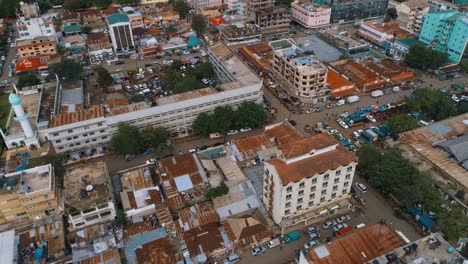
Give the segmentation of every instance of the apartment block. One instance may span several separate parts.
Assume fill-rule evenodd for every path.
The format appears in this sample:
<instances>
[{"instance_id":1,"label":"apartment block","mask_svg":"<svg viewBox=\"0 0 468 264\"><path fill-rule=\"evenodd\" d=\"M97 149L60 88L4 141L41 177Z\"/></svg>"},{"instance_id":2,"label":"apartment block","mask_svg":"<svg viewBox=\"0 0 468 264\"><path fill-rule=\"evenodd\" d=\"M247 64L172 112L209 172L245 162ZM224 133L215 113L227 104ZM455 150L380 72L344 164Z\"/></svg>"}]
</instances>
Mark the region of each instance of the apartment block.
<instances>
[{"instance_id":1,"label":"apartment block","mask_svg":"<svg viewBox=\"0 0 468 264\"><path fill-rule=\"evenodd\" d=\"M255 22L260 28L262 35L278 35L285 34L289 32L289 27L291 19L290 18L290 9L285 6L280 5L262 9L255 12Z\"/></svg>"},{"instance_id":2,"label":"apartment block","mask_svg":"<svg viewBox=\"0 0 468 264\"><path fill-rule=\"evenodd\" d=\"M0 230L13 229L20 230L32 226L35 221L45 217L56 215L61 212L61 199L55 184L55 178L52 165L47 165L39 166L29 169L4 175L1 181L2 187L0 190Z\"/></svg>"},{"instance_id":3,"label":"apartment block","mask_svg":"<svg viewBox=\"0 0 468 264\"><path fill-rule=\"evenodd\" d=\"M277 158L265 161L264 170L264 181L263 202L274 222L279 224L288 219L297 217L318 209L320 211L334 210L339 200L348 199L357 163L355 155L344 148L329 134L318 134L278 146Z\"/></svg>"},{"instance_id":4,"label":"apartment block","mask_svg":"<svg viewBox=\"0 0 468 264\"><path fill-rule=\"evenodd\" d=\"M19 38L17 39L32 39L40 37L52 37L57 42L58 40L54 25L53 16L45 14L41 16L38 9L37 3L26 4L23 3L20 7L21 13L16 21L16 29L18 30Z\"/></svg>"},{"instance_id":5,"label":"apartment block","mask_svg":"<svg viewBox=\"0 0 468 264\"><path fill-rule=\"evenodd\" d=\"M388 22L384 22L383 20L378 19L376 20L370 20L361 22L358 32L359 36L360 36L369 41L377 45L381 46L387 41L392 40L396 37L401 38L407 38L415 35L405 29L400 27L397 22L393 21Z\"/></svg>"},{"instance_id":6,"label":"apartment block","mask_svg":"<svg viewBox=\"0 0 468 264\"><path fill-rule=\"evenodd\" d=\"M315 28L330 24L331 12L332 8L322 5L315 4L313 1L305 0L295 0L291 5L291 17L294 21L307 28Z\"/></svg>"},{"instance_id":7,"label":"apartment block","mask_svg":"<svg viewBox=\"0 0 468 264\"><path fill-rule=\"evenodd\" d=\"M388 0L318 0L317 3L326 5L332 8L331 23L345 23L368 19L375 18L382 18L385 14L388 4Z\"/></svg>"},{"instance_id":8,"label":"apartment block","mask_svg":"<svg viewBox=\"0 0 468 264\"><path fill-rule=\"evenodd\" d=\"M405 2L401 3L400 8L398 15L398 20L403 21L406 25L406 27L416 33L420 32L423 22L424 16L428 13L430 9L429 5L426 1L420 0L412 0Z\"/></svg>"},{"instance_id":9,"label":"apartment block","mask_svg":"<svg viewBox=\"0 0 468 264\"><path fill-rule=\"evenodd\" d=\"M113 196L110 184L110 180L106 164L101 161L96 162L74 165L66 167L64 177L65 207L65 211L68 215L69 230L79 229L99 223L103 223L113 221L116 215Z\"/></svg>"},{"instance_id":10,"label":"apartment block","mask_svg":"<svg viewBox=\"0 0 468 264\"><path fill-rule=\"evenodd\" d=\"M208 8L219 8L223 5L223 1L221 0L192 0L192 5L195 9L200 10Z\"/></svg>"},{"instance_id":11,"label":"apartment block","mask_svg":"<svg viewBox=\"0 0 468 264\"><path fill-rule=\"evenodd\" d=\"M425 15L423 26L418 39L425 44L432 46L436 50L448 53L450 60L455 63L459 63L461 60L465 51L468 40L468 15L454 10L443 11L434 13L429 13Z\"/></svg>"},{"instance_id":12,"label":"apartment block","mask_svg":"<svg viewBox=\"0 0 468 264\"><path fill-rule=\"evenodd\" d=\"M142 13L137 9L133 7L126 6L121 8L122 12L126 14L128 16L131 26L132 29L145 26L144 25L144 19Z\"/></svg>"},{"instance_id":13,"label":"apartment block","mask_svg":"<svg viewBox=\"0 0 468 264\"><path fill-rule=\"evenodd\" d=\"M253 18L251 19L255 18L255 12L264 10L272 7L275 5L275 1L273 0L247 0L246 3L245 9L246 13L245 15L248 17Z\"/></svg>"},{"instance_id":14,"label":"apartment block","mask_svg":"<svg viewBox=\"0 0 468 264\"><path fill-rule=\"evenodd\" d=\"M114 51L117 54L121 54L135 52L135 45L132 30L131 24L129 18L126 14L114 14L107 17L107 19L109 26L109 33Z\"/></svg>"},{"instance_id":15,"label":"apartment block","mask_svg":"<svg viewBox=\"0 0 468 264\"><path fill-rule=\"evenodd\" d=\"M39 37L32 39L20 39L16 41L16 48L18 55L20 59L24 59L30 57L35 57L45 55L53 55L57 54L56 46L55 41L52 37Z\"/></svg>"},{"instance_id":16,"label":"apartment block","mask_svg":"<svg viewBox=\"0 0 468 264\"><path fill-rule=\"evenodd\" d=\"M297 46L292 40L285 39L271 42L270 43L274 51L273 67L272 71L276 78L283 86L289 95L290 96L297 99L301 102L310 105L325 101L327 97L326 94L326 80L327 70L326 66L319 61L315 56Z\"/></svg>"},{"instance_id":17,"label":"apartment block","mask_svg":"<svg viewBox=\"0 0 468 264\"><path fill-rule=\"evenodd\" d=\"M428 12L432 13L444 11L449 10L457 10L457 6L454 4L450 2L443 0L430 0L429 3L430 7L430 11Z\"/></svg>"}]
</instances>

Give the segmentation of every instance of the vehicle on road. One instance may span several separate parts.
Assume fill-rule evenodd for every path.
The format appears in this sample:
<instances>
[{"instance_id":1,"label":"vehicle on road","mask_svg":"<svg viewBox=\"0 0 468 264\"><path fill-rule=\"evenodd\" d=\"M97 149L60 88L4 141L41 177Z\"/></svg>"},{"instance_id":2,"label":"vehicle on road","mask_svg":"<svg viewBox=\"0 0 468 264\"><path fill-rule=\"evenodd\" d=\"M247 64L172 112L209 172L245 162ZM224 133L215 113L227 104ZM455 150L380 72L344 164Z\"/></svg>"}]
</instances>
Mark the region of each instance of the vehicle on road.
<instances>
[{"instance_id":1,"label":"vehicle on road","mask_svg":"<svg viewBox=\"0 0 468 264\"><path fill-rule=\"evenodd\" d=\"M306 113L308 114L316 112L316 109L310 109L306 110Z\"/></svg>"},{"instance_id":2,"label":"vehicle on road","mask_svg":"<svg viewBox=\"0 0 468 264\"><path fill-rule=\"evenodd\" d=\"M350 127L343 121L339 121L339 123L338 121L339 125L345 129L348 129Z\"/></svg>"},{"instance_id":3,"label":"vehicle on road","mask_svg":"<svg viewBox=\"0 0 468 264\"><path fill-rule=\"evenodd\" d=\"M278 238L274 238L276 239L273 239L268 242L268 246L269 248L273 248L281 244L281 240Z\"/></svg>"},{"instance_id":4,"label":"vehicle on road","mask_svg":"<svg viewBox=\"0 0 468 264\"><path fill-rule=\"evenodd\" d=\"M460 102L460 99L455 95L454 94L451 98L452 100L458 103Z\"/></svg>"},{"instance_id":5,"label":"vehicle on road","mask_svg":"<svg viewBox=\"0 0 468 264\"><path fill-rule=\"evenodd\" d=\"M312 240L310 241L304 245L304 249L307 251L314 246L318 245L320 243L316 240Z\"/></svg>"},{"instance_id":6,"label":"vehicle on road","mask_svg":"<svg viewBox=\"0 0 468 264\"><path fill-rule=\"evenodd\" d=\"M257 246L253 248L252 248L251 252L253 256L258 256L264 253L267 250L263 247Z\"/></svg>"},{"instance_id":7,"label":"vehicle on road","mask_svg":"<svg viewBox=\"0 0 468 264\"><path fill-rule=\"evenodd\" d=\"M336 232L341 229L347 227L348 227L348 225L344 223L340 223L338 224L334 226L333 225L333 230Z\"/></svg>"},{"instance_id":8,"label":"vehicle on road","mask_svg":"<svg viewBox=\"0 0 468 264\"><path fill-rule=\"evenodd\" d=\"M345 100L341 99L342 100L338 100L336 104L338 106L344 105L345 104Z\"/></svg>"},{"instance_id":9,"label":"vehicle on road","mask_svg":"<svg viewBox=\"0 0 468 264\"><path fill-rule=\"evenodd\" d=\"M377 122L377 120L371 115L366 115L366 119L372 122Z\"/></svg>"},{"instance_id":10,"label":"vehicle on road","mask_svg":"<svg viewBox=\"0 0 468 264\"><path fill-rule=\"evenodd\" d=\"M347 100L347 103L351 104L359 101L359 96L354 95L352 96L347 97L346 102Z\"/></svg>"},{"instance_id":11,"label":"vehicle on road","mask_svg":"<svg viewBox=\"0 0 468 264\"><path fill-rule=\"evenodd\" d=\"M367 187L363 184L359 182L356 182L355 185L357 189L359 189L362 193L366 193L367 191Z\"/></svg>"},{"instance_id":12,"label":"vehicle on road","mask_svg":"<svg viewBox=\"0 0 468 264\"><path fill-rule=\"evenodd\" d=\"M381 90L375 90L371 92L371 96L375 98L385 95L384 94Z\"/></svg>"},{"instance_id":13,"label":"vehicle on road","mask_svg":"<svg viewBox=\"0 0 468 264\"><path fill-rule=\"evenodd\" d=\"M241 127L240 132L246 132L251 131L251 128L247 127L246 128L242 128Z\"/></svg>"},{"instance_id":14,"label":"vehicle on road","mask_svg":"<svg viewBox=\"0 0 468 264\"><path fill-rule=\"evenodd\" d=\"M326 229L327 229L337 224L338 223L334 220L330 220L328 221L323 224L323 228Z\"/></svg>"},{"instance_id":15,"label":"vehicle on road","mask_svg":"<svg viewBox=\"0 0 468 264\"><path fill-rule=\"evenodd\" d=\"M335 220L339 223L343 223L348 221L352 219L351 218L349 215L344 215L339 217Z\"/></svg>"},{"instance_id":16,"label":"vehicle on road","mask_svg":"<svg viewBox=\"0 0 468 264\"><path fill-rule=\"evenodd\" d=\"M229 256L225 259L224 258L223 264L233 264L239 261L240 261L240 256L238 254L234 254Z\"/></svg>"},{"instance_id":17,"label":"vehicle on road","mask_svg":"<svg viewBox=\"0 0 468 264\"><path fill-rule=\"evenodd\" d=\"M308 236L309 240L313 240L318 239L320 238L320 234L317 232L313 232L315 233L308 233Z\"/></svg>"},{"instance_id":18,"label":"vehicle on road","mask_svg":"<svg viewBox=\"0 0 468 264\"><path fill-rule=\"evenodd\" d=\"M146 160L146 164L149 165L151 165L155 164L156 160L155 158L151 158L153 159Z\"/></svg>"},{"instance_id":19,"label":"vehicle on road","mask_svg":"<svg viewBox=\"0 0 468 264\"><path fill-rule=\"evenodd\" d=\"M126 160L129 160L136 157L135 156L134 154L126 154L125 157Z\"/></svg>"},{"instance_id":20,"label":"vehicle on road","mask_svg":"<svg viewBox=\"0 0 468 264\"><path fill-rule=\"evenodd\" d=\"M315 226L309 226L310 227L307 227L306 231L307 233L311 233L318 232L319 231L319 227Z\"/></svg>"},{"instance_id":21,"label":"vehicle on road","mask_svg":"<svg viewBox=\"0 0 468 264\"><path fill-rule=\"evenodd\" d=\"M116 72L121 72L125 70L124 68L118 68L117 67Z\"/></svg>"},{"instance_id":22,"label":"vehicle on road","mask_svg":"<svg viewBox=\"0 0 468 264\"><path fill-rule=\"evenodd\" d=\"M217 133L210 133L209 138L210 136L210 139L220 138L222 135L221 134L216 132Z\"/></svg>"},{"instance_id":23,"label":"vehicle on road","mask_svg":"<svg viewBox=\"0 0 468 264\"><path fill-rule=\"evenodd\" d=\"M189 149L188 152L190 153L194 153L198 151L198 148L191 148L193 149Z\"/></svg>"},{"instance_id":24,"label":"vehicle on road","mask_svg":"<svg viewBox=\"0 0 468 264\"><path fill-rule=\"evenodd\" d=\"M293 231L289 233L284 237L284 240L283 238L284 243L289 243L300 239L300 233L297 231Z\"/></svg>"},{"instance_id":25,"label":"vehicle on road","mask_svg":"<svg viewBox=\"0 0 468 264\"><path fill-rule=\"evenodd\" d=\"M234 135L240 132L237 130L231 130L227 132L227 135Z\"/></svg>"}]
</instances>

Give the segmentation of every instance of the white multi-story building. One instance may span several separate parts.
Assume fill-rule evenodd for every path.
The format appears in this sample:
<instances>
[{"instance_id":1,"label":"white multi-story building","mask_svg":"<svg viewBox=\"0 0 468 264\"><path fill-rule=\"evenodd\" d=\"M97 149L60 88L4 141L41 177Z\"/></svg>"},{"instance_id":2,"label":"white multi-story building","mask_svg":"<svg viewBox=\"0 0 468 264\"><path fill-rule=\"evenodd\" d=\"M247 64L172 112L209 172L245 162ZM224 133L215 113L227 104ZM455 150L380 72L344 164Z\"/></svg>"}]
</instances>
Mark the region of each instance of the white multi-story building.
<instances>
[{"instance_id":1,"label":"white multi-story building","mask_svg":"<svg viewBox=\"0 0 468 264\"><path fill-rule=\"evenodd\" d=\"M75 112L59 113L59 107L53 107L58 100L49 94L61 95L61 85L41 89L41 93L36 92L32 95L22 95L21 100L29 104L28 118L34 135L26 138L19 121L13 120L13 113L8 123L6 132L2 133L8 148L24 145L37 145L41 142L50 141L58 153L78 151L94 148L109 143L112 136L116 131L119 123L125 123L142 128L148 125L165 127L170 131L172 137L180 137L189 136L192 132L192 123L200 113L210 112L219 106L228 106L235 107L246 101L261 103L263 93L263 82L242 61L223 44L219 43L211 47L208 52L209 58L218 77L223 83L216 88L205 88L161 98L156 101L156 106L151 107L148 103L142 102L109 109L105 106L98 106ZM22 101L16 99L11 101L13 105L20 105ZM52 97L53 102L41 102L46 98ZM22 142L30 138L32 143Z\"/></svg>"},{"instance_id":2,"label":"white multi-story building","mask_svg":"<svg viewBox=\"0 0 468 264\"><path fill-rule=\"evenodd\" d=\"M26 4L23 3L20 7L21 11L16 22L16 27L18 31L19 36L18 40L25 39L34 39L40 37L52 37L57 43L58 38L56 33L52 16L40 16L39 9L37 3Z\"/></svg>"},{"instance_id":3,"label":"white multi-story building","mask_svg":"<svg viewBox=\"0 0 468 264\"><path fill-rule=\"evenodd\" d=\"M402 21L406 23L406 27L416 33L420 32L423 22L424 16L428 13L430 9L429 5L426 1L420 0L409 0L411 1L404 2L400 4L400 10L398 14L398 20Z\"/></svg>"},{"instance_id":4,"label":"white multi-story building","mask_svg":"<svg viewBox=\"0 0 468 264\"><path fill-rule=\"evenodd\" d=\"M207 8L218 8L222 6L223 5L223 1L221 0L192 0L192 4L195 9L199 10Z\"/></svg>"},{"instance_id":5,"label":"white multi-story building","mask_svg":"<svg viewBox=\"0 0 468 264\"><path fill-rule=\"evenodd\" d=\"M319 5L316 4L311 1L295 0L291 5L291 18L298 23L307 28L314 28L324 26L330 24L331 11L331 7Z\"/></svg>"},{"instance_id":6,"label":"white multi-story building","mask_svg":"<svg viewBox=\"0 0 468 264\"><path fill-rule=\"evenodd\" d=\"M113 14L107 17L109 28L109 34L111 38L113 49L116 54L121 54L135 52L135 44L130 21L128 15L124 14L116 13L118 14Z\"/></svg>"},{"instance_id":7,"label":"white multi-story building","mask_svg":"<svg viewBox=\"0 0 468 264\"><path fill-rule=\"evenodd\" d=\"M355 155L338 144L330 134L319 134L314 136L303 138L286 144L278 145L278 157L264 162L264 179L263 202L274 222L283 226L288 220L305 215L311 217L326 213L331 210L335 210L339 201L348 199L357 163Z\"/></svg>"},{"instance_id":8,"label":"white multi-story building","mask_svg":"<svg viewBox=\"0 0 468 264\"><path fill-rule=\"evenodd\" d=\"M273 70L272 72L279 83L282 84L289 96L295 98L308 105L319 103L327 100L326 89L326 84L327 68L315 56L308 53L299 47L291 40L285 39L271 42L270 44L274 50Z\"/></svg>"}]
</instances>

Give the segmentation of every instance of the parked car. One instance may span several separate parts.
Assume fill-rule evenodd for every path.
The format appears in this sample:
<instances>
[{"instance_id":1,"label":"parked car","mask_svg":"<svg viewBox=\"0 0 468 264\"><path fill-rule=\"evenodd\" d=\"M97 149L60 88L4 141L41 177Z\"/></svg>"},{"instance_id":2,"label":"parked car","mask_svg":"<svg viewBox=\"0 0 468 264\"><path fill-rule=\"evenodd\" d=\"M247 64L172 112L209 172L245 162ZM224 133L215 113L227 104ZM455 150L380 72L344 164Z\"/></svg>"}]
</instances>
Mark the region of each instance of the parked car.
<instances>
[{"instance_id":1,"label":"parked car","mask_svg":"<svg viewBox=\"0 0 468 264\"><path fill-rule=\"evenodd\" d=\"M339 121L339 125L345 129L348 129L350 127L343 121Z\"/></svg>"},{"instance_id":2,"label":"parked car","mask_svg":"<svg viewBox=\"0 0 468 264\"><path fill-rule=\"evenodd\" d=\"M227 135L234 135L240 132L237 130L231 130L227 132Z\"/></svg>"},{"instance_id":3,"label":"parked car","mask_svg":"<svg viewBox=\"0 0 468 264\"><path fill-rule=\"evenodd\" d=\"M328 221L323 224L323 228L326 229L327 229L337 224L338 223L334 220L330 220Z\"/></svg>"},{"instance_id":4,"label":"parked car","mask_svg":"<svg viewBox=\"0 0 468 264\"><path fill-rule=\"evenodd\" d=\"M352 219L351 218L349 215L344 215L339 217L335 220L339 223L343 223L348 221Z\"/></svg>"},{"instance_id":5,"label":"parked car","mask_svg":"<svg viewBox=\"0 0 468 264\"><path fill-rule=\"evenodd\" d=\"M365 115L366 119L372 122L376 122L377 120L371 115L366 115L366 117Z\"/></svg>"},{"instance_id":6,"label":"parked car","mask_svg":"<svg viewBox=\"0 0 468 264\"><path fill-rule=\"evenodd\" d=\"M336 104L338 106L344 105L345 104L345 100L341 99L343 100L338 100Z\"/></svg>"},{"instance_id":7,"label":"parked car","mask_svg":"<svg viewBox=\"0 0 468 264\"><path fill-rule=\"evenodd\" d=\"M126 160L129 160L136 157L135 156L134 154L126 154L125 157Z\"/></svg>"},{"instance_id":8,"label":"parked car","mask_svg":"<svg viewBox=\"0 0 468 264\"><path fill-rule=\"evenodd\" d=\"M360 190L362 193L366 193L367 192L367 188L364 184L357 182L355 184L356 188Z\"/></svg>"},{"instance_id":9,"label":"parked car","mask_svg":"<svg viewBox=\"0 0 468 264\"><path fill-rule=\"evenodd\" d=\"M268 243L268 247L271 248L275 247L281 244L281 240L279 238L275 238L271 240Z\"/></svg>"},{"instance_id":10,"label":"parked car","mask_svg":"<svg viewBox=\"0 0 468 264\"><path fill-rule=\"evenodd\" d=\"M312 240L310 241L304 245L304 249L307 251L314 246L318 245L320 243L316 240Z\"/></svg>"},{"instance_id":11,"label":"parked car","mask_svg":"<svg viewBox=\"0 0 468 264\"><path fill-rule=\"evenodd\" d=\"M334 226L333 225L333 230L336 232L341 229L347 227L348 225L344 223L340 223L338 224Z\"/></svg>"},{"instance_id":12,"label":"parked car","mask_svg":"<svg viewBox=\"0 0 468 264\"><path fill-rule=\"evenodd\" d=\"M320 238L320 234L317 232L313 232L315 233L308 233L308 236L310 240L320 239L318 238Z\"/></svg>"},{"instance_id":13,"label":"parked car","mask_svg":"<svg viewBox=\"0 0 468 264\"><path fill-rule=\"evenodd\" d=\"M306 113L308 114L316 112L316 109L310 109L306 110Z\"/></svg>"},{"instance_id":14,"label":"parked car","mask_svg":"<svg viewBox=\"0 0 468 264\"><path fill-rule=\"evenodd\" d=\"M242 128L241 127L240 132L244 132L251 131L251 128L247 127L246 128Z\"/></svg>"},{"instance_id":15,"label":"parked car","mask_svg":"<svg viewBox=\"0 0 468 264\"><path fill-rule=\"evenodd\" d=\"M267 250L263 247L257 246L253 248L252 248L251 252L253 256L258 256L265 252Z\"/></svg>"},{"instance_id":16,"label":"parked car","mask_svg":"<svg viewBox=\"0 0 468 264\"><path fill-rule=\"evenodd\" d=\"M297 231L293 231L289 233L283 238L285 239L283 239L285 243L289 243L293 241L301 239L300 238L300 233Z\"/></svg>"},{"instance_id":17,"label":"parked car","mask_svg":"<svg viewBox=\"0 0 468 264\"><path fill-rule=\"evenodd\" d=\"M148 165L152 165L155 164L156 160L157 159L153 158L146 161L147 166Z\"/></svg>"},{"instance_id":18,"label":"parked car","mask_svg":"<svg viewBox=\"0 0 468 264\"><path fill-rule=\"evenodd\" d=\"M319 231L319 227L315 226L309 226L306 230L307 233L312 233L317 232Z\"/></svg>"}]
</instances>

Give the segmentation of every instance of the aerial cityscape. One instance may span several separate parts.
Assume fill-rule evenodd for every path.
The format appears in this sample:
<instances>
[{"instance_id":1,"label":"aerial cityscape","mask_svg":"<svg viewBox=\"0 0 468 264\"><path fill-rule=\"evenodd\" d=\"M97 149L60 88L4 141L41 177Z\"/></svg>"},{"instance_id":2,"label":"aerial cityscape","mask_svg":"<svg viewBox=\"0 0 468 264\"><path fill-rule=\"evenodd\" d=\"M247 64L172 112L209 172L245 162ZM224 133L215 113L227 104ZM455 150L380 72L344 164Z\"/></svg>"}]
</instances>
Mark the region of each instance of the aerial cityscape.
<instances>
[{"instance_id":1,"label":"aerial cityscape","mask_svg":"<svg viewBox=\"0 0 468 264\"><path fill-rule=\"evenodd\" d=\"M293 264L468 264L468 34L468 0L6 0L0 2L0 264L78 263L83 264Z\"/></svg>"}]
</instances>

